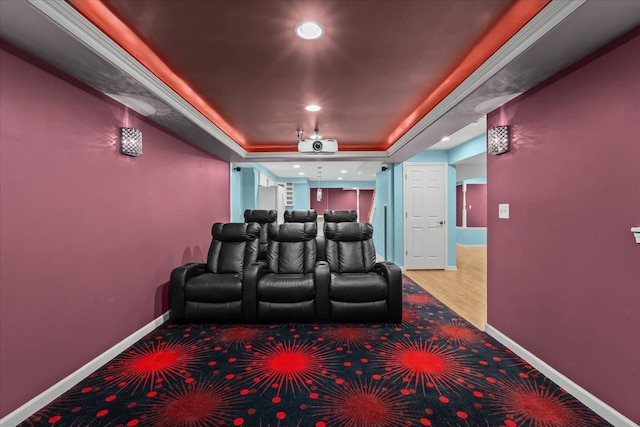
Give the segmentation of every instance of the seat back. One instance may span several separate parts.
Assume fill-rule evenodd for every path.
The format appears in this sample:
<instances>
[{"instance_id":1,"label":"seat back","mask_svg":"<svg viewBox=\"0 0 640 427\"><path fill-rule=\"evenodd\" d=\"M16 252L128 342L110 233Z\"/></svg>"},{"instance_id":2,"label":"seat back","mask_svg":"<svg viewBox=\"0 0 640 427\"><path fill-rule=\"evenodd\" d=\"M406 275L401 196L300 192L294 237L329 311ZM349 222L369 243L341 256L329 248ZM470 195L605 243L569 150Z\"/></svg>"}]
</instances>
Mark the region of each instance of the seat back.
<instances>
[{"instance_id":1,"label":"seat back","mask_svg":"<svg viewBox=\"0 0 640 427\"><path fill-rule=\"evenodd\" d=\"M376 259L376 253L372 239L373 231L372 225L368 223L344 222L330 222L325 224L324 232L326 241L325 248L325 256L330 268L331 272L338 273L359 273L372 271L375 265Z\"/></svg>"},{"instance_id":2,"label":"seat back","mask_svg":"<svg viewBox=\"0 0 640 427\"><path fill-rule=\"evenodd\" d=\"M354 210L325 210L323 216L325 224L329 222L357 222L357 212Z\"/></svg>"},{"instance_id":3,"label":"seat back","mask_svg":"<svg viewBox=\"0 0 640 427\"><path fill-rule=\"evenodd\" d=\"M258 253L258 239L260 228L259 223L215 223L212 228L212 234L213 238L208 254L207 265L211 272L216 273L237 273L242 274L245 267L256 261Z\"/></svg>"},{"instance_id":4,"label":"seat back","mask_svg":"<svg viewBox=\"0 0 640 427\"><path fill-rule=\"evenodd\" d=\"M268 224L277 222L277 210L254 210L248 209L244 211L244 219L246 223L256 222L260 225L259 242L259 248L258 259L266 259L266 254L268 239Z\"/></svg>"},{"instance_id":5,"label":"seat back","mask_svg":"<svg viewBox=\"0 0 640 427\"><path fill-rule=\"evenodd\" d=\"M267 268L270 272L280 274L298 273L303 274L313 272L316 261L316 245L315 238L317 234L317 226L315 222L307 222L303 223L295 223L273 224L269 224L269 240L267 252Z\"/></svg>"},{"instance_id":6,"label":"seat back","mask_svg":"<svg viewBox=\"0 0 640 427\"><path fill-rule=\"evenodd\" d=\"M284 213L284 219L285 223L294 223L317 222L317 214L316 210L312 209L310 210L286 210Z\"/></svg>"}]
</instances>

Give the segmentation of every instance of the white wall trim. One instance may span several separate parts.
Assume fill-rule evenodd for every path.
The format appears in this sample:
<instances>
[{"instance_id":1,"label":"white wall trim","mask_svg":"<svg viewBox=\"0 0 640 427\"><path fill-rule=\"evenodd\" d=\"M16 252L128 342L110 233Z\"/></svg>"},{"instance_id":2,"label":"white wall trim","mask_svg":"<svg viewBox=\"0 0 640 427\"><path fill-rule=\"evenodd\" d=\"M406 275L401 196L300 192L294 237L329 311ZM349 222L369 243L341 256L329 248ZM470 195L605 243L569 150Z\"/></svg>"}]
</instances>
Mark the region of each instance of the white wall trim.
<instances>
[{"instance_id":1,"label":"white wall trim","mask_svg":"<svg viewBox=\"0 0 640 427\"><path fill-rule=\"evenodd\" d=\"M445 270L450 271L458 271L457 266L447 266L446 265Z\"/></svg>"},{"instance_id":2,"label":"white wall trim","mask_svg":"<svg viewBox=\"0 0 640 427\"><path fill-rule=\"evenodd\" d=\"M109 63L130 76L155 95L204 131L237 154L246 159L247 152L235 141L179 95L159 78L140 63L130 54L107 36L72 6L63 1L37 0L27 0L29 4L65 30Z\"/></svg>"},{"instance_id":3,"label":"white wall trim","mask_svg":"<svg viewBox=\"0 0 640 427\"><path fill-rule=\"evenodd\" d=\"M399 150L452 109L456 105L535 43L586 2L586 0L577 0L575 1L553 1L544 8L503 45L459 85L393 144L387 151L387 156L392 156Z\"/></svg>"},{"instance_id":4,"label":"white wall trim","mask_svg":"<svg viewBox=\"0 0 640 427\"><path fill-rule=\"evenodd\" d=\"M169 310L163 314L127 337L77 370L50 387L1 419L0 420L0 427L9 427L17 425L33 414L70 389L130 346L169 319Z\"/></svg>"},{"instance_id":5,"label":"white wall trim","mask_svg":"<svg viewBox=\"0 0 640 427\"><path fill-rule=\"evenodd\" d=\"M485 244L464 244L456 243L456 246L465 247L487 247L487 245Z\"/></svg>"},{"instance_id":6,"label":"white wall trim","mask_svg":"<svg viewBox=\"0 0 640 427\"><path fill-rule=\"evenodd\" d=\"M610 423L617 427L639 427L638 425L592 394L555 369L526 349L487 323L485 328L485 332L510 349L519 356L525 360L544 375L563 388L581 402Z\"/></svg>"}]
</instances>

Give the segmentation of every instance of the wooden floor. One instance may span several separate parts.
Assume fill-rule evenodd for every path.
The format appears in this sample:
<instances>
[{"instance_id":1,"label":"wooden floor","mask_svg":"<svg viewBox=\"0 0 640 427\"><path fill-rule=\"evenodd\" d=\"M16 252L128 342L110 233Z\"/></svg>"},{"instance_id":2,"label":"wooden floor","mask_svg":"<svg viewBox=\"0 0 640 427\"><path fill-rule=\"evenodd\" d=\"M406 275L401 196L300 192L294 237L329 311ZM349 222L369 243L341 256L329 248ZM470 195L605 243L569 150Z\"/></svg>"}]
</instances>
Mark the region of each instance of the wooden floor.
<instances>
[{"instance_id":1,"label":"wooden floor","mask_svg":"<svg viewBox=\"0 0 640 427\"><path fill-rule=\"evenodd\" d=\"M486 247L465 247L457 246L457 271L441 270L408 270L403 273L412 279L441 301L479 329L484 331L487 319Z\"/></svg>"}]
</instances>

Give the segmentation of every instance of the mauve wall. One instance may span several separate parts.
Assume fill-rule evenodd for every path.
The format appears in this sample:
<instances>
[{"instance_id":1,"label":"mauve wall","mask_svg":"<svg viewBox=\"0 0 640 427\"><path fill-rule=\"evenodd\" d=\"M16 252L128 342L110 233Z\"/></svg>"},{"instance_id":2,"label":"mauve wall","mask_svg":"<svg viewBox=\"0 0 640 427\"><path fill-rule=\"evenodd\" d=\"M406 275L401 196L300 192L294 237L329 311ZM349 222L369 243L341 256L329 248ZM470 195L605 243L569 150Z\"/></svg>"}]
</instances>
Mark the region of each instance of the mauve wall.
<instances>
[{"instance_id":1,"label":"mauve wall","mask_svg":"<svg viewBox=\"0 0 640 427\"><path fill-rule=\"evenodd\" d=\"M487 188L486 184L467 184L466 200L467 210L467 227L487 227Z\"/></svg>"},{"instance_id":2,"label":"mauve wall","mask_svg":"<svg viewBox=\"0 0 640 427\"><path fill-rule=\"evenodd\" d=\"M115 144L118 127L127 121L124 107L45 71L14 55L12 47L0 50L0 294L0 417L9 413L166 311L165 286L172 268L187 261L202 261L207 253L212 222L229 219L229 168L227 163L210 157L134 115L129 115L129 124L142 129L144 140L143 155L137 159L120 155Z\"/></svg>"},{"instance_id":3,"label":"mauve wall","mask_svg":"<svg viewBox=\"0 0 640 427\"><path fill-rule=\"evenodd\" d=\"M310 188L309 192L310 196L310 209L314 209L317 211L318 215L322 215L324 211L328 209L328 189L322 189L322 197L320 201L317 200L317 192L318 188Z\"/></svg>"},{"instance_id":4,"label":"mauve wall","mask_svg":"<svg viewBox=\"0 0 640 427\"><path fill-rule=\"evenodd\" d=\"M311 198L310 208L316 210L319 215L323 214L325 210L356 210L356 190L344 190L340 188L322 188L322 199L319 203L316 196L317 188L310 188L310 200Z\"/></svg>"},{"instance_id":5,"label":"mauve wall","mask_svg":"<svg viewBox=\"0 0 640 427\"><path fill-rule=\"evenodd\" d=\"M627 417L640 423L639 386L640 376L640 244L635 243L630 228L640 224L640 29L636 29L560 76L523 95L488 116L488 126L511 125L515 143L509 153L488 157L488 323L493 326ZM498 203L510 203L510 220L497 219Z\"/></svg>"},{"instance_id":6,"label":"mauve wall","mask_svg":"<svg viewBox=\"0 0 640 427\"><path fill-rule=\"evenodd\" d=\"M456 227L463 227L463 211L464 205L463 190L463 186L464 185L460 184L456 186Z\"/></svg>"}]
</instances>

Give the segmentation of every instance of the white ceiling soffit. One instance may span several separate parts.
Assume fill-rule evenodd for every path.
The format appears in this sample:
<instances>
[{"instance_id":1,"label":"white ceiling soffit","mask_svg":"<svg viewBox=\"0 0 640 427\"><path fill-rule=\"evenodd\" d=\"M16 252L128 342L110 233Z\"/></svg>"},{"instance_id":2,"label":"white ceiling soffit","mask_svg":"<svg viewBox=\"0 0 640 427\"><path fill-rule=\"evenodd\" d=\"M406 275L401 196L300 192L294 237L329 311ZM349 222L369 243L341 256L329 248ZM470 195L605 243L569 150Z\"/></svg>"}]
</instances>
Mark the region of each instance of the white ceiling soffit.
<instances>
[{"instance_id":1,"label":"white ceiling soffit","mask_svg":"<svg viewBox=\"0 0 640 427\"><path fill-rule=\"evenodd\" d=\"M554 0L484 64L386 152L340 152L329 155L316 155L312 160L373 160L388 163L399 163L429 147L487 113L478 109L493 102L492 109L509 97L527 90L612 40L640 24L640 1L611 0L606 2L577 0L569 2ZM310 161L309 156L297 153L248 153L110 40L65 2L45 0L0 1L0 37L104 93L135 96L153 106L157 112L149 118L211 154L228 161Z\"/></svg>"},{"instance_id":2,"label":"white ceiling soffit","mask_svg":"<svg viewBox=\"0 0 640 427\"><path fill-rule=\"evenodd\" d=\"M149 118L202 149L218 157L228 160L241 160L247 152L231 139L115 43L95 27L66 2L45 0L11 1L0 0L0 36L4 39L103 93L136 98L154 107L157 112Z\"/></svg>"},{"instance_id":3,"label":"white ceiling soffit","mask_svg":"<svg viewBox=\"0 0 640 427\"><path fill-rule=\"evenodd\" d=\"M376 162L366 161L362 162L354 161L334 161L330 162L322 161L288 161L286 162L261 162L261 165L276 176L282 178L303 178L312 181L335 181L339 180L350 181L375 181L375 174L381 171L382 162ZM247 165L246 163L239 163L238 166Z\"/></svg>"},{"instance_id":4,"label":"white ceiling soffit","mask_svg":"<svg viewBox=\"0 0 640 427\"><path fill-rule=\"evenodd\" d=\"M427 148L430 150L448 150L464 143L486 133L486 119L485 116L481 117L481 118L448 136L443 140L442 140Z\"/></svg>"},{"instance_id":5,"label":"white ceiling soffit","mask_svg":"<svg viewBox=\"0 0 640 427\"><path fill-rule=\"evenodd\" d=\"M389 161L395 163L403 161L440 141L443 136L449 135L538 84L618 37L640 25L640 1L614 0L610 1L566 2L555 0L547 7L567 6L576 8L571 13L566 9L559 10L563 18L558 22L559 15L553 16L554 24L543 34L503 68L499 70L465 97L458 95L462 99L437 119L430 117L435 110L422 119L431 123L422 132L414 136L410 143L403 146L394 152L390 152ZM455 96L462 85L449 96ZM511 43L512 39L497 54ZM528 30L529 23L523 30Z\"/></svg>"}]
</instances>

